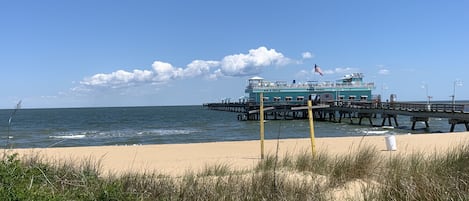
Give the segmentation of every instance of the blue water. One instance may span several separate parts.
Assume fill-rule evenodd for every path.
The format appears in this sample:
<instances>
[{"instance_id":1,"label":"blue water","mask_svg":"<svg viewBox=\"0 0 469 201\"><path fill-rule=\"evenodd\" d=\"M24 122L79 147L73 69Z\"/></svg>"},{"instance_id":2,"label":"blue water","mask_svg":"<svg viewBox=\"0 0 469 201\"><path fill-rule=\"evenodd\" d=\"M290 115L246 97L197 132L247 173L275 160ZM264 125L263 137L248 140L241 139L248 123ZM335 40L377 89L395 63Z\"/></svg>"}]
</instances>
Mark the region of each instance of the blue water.
<instances>
[{"instance_id":1,"label":"blue water","mask_svg":"<svg viewBox=\"0 0 469 201\"><path fill-rule=\"evenodd\" d=\"M255 121L237 121L237 113L214 111L206 109L201 106L163 106L159 107L136 107L102 108L45 109L20 109L13 117L9 132L8 125L8 120L13 110L0 110L0 147L12 146L17 148L86 146L113 145L166 144L225 141L254 140L259 139L259 123ZM448 132L450 127L446 119L430 119L430 129L425 129L424 123L417 123L417 131L410 131L411 125L408 117L400 116L398 120L401 126L394 129L385 129L378 127L371 127L365 119L362 126L348 124L348 119L343 120L343 123L321 122L315 121L315 137L333 137L395 134ZM286 121L267 121L265 125L265 135L267 139L286 138L300 138L309 137L309 124L307 120L290 120ZM465 126L457 125L455 131L464 131ZM377 118L372 121L376 125L381 123L381 119Z\"/></svg>"}]
</instances>

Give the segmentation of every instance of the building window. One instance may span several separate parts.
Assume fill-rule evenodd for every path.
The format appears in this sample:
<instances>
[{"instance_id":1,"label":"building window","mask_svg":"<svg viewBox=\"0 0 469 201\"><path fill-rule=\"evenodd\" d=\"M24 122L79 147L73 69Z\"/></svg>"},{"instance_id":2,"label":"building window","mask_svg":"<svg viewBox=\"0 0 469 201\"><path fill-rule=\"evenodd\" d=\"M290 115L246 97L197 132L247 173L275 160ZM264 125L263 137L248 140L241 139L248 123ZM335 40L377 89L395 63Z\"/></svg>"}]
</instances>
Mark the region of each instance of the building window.
<instances>
[{"instance_id":1,"label":"building window","mask_svg":"<svg viewBox=\"0 0 469 201\"><path fill-rule=\"evenodd\" d=\"M274 101L277 102L279 102L281 99L281 97L274 97Z\"/></svg>"},{"instance_id":2,"label":"building window","mask_svg":"<svg viewBox=\"0 0 469 201\"><path fill-rule=\"evenodd\" d=\"M263 101L266 101L264 102L269 101L269 97L263 97Z\"/></svg>"},{"instance_id":3,"label":"building window","mask_svg":"<svg viewBox=\"0 0 469 201\"><path fill-rule=\"evenodd\" d=\"M291 96L287 96L286 98L285 96L285 101L291 101L292 99L292 97Z\"/></svg>"},{"instance_id":4,"label":"building window","mask_svg":"<svg viewBox=\"0 0 469 201\"><path fill-rule=\"evenodd\" d=\"M340 95L339 98L340 101L343 101L345 97L344 95Z\"/></svg>"},{"instance_id":5,"label":"building window","mask_svg":"<svg viewBox=\"0 0 469 201\"><path fill-rule=\"evenodd\" d=\"M297 101L303 101L304 100L304 96L298 96L297 99Z\"/></svg>"},{"instance_id":6,"label":"building window","mask_svg":"<svg viewBox=\"0 0 469 201\"><path fill-rule=\"evenodd\" d=\"M368 96L360 96L360 100L362 101L366 101L368 98Z\"/></svg>"},{"instance_id":7,"label":"building window","mask_svg":"<svg viewBox=\"0 0 469 201\"><path fill-rule=\"evenodd\" d=\"M356 98L356 96L349 96L349 100L352 101L354 101Z\"/></svg>"}]
</instances>

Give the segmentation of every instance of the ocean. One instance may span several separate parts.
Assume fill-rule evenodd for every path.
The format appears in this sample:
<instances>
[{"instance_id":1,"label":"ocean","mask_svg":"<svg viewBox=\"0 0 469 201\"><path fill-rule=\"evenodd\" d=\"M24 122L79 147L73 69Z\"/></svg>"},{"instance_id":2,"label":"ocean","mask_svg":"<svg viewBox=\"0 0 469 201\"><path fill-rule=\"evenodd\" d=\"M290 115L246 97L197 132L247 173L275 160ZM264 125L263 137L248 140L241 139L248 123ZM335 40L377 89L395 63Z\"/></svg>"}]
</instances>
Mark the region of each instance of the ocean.
<instances>
[{"instance_id":1,"label":"ocean","mask_svg":"<svg viewBox=\"0 0 469 201\"><path fill-rule=\"evenodd\" d=\"M155 107L125 107L91 108L49 109L19 109L12 119L10 129L8 121L13 110L0 110L0 147L29 148L88 146L117 145L173 144L226 141L259 140L259 121L237 121L237 113L208 110L200 106L157 106ZM416 130L412 131L409 117L398 116L399 127L393 129L369 126L368 120L364 120L362 126L349 124L347 118L340 123L315 121L315 137L336 137L374 135L399 134L432 133L448 132L450 128L447 119L434 118L429 120L430 128L426 129L424 123L417 123ZM265 139L290 138L309 138L309 125L308 120L290 120L284 121L279 120L265 122ZM376 125L380 124L382 120L379 116L372 121ZM465 131L465 126L457 125L455 131Z\"/></svg>"}]
</instances>

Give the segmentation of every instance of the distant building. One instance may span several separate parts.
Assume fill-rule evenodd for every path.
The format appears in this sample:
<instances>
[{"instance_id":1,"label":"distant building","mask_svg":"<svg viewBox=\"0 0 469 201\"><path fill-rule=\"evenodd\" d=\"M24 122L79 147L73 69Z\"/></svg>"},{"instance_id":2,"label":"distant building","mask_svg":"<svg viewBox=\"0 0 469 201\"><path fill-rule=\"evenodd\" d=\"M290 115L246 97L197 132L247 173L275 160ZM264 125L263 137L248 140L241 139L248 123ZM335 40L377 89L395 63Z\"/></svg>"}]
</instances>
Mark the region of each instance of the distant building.
<instances>
[{"instance_id":1,"label":"distant building","mask_svg":"<svg viewBox=\"0 0 469 201\"><path fill-rule=\"evenodd\" d=\"M264 102L304 102L307 100L313 100L322 102L347 101L372 101L372 90L375 88L374 83L367 83L363 82L364 75L361 73L354 73L345 76L341 79L334 82L321 82L309 81L304 83L300 83L294 80L290 83L283 81L275 81L273 82L265 80L260 77L253 77L248 80L248 85L245 90L246 94L248 94L248 101L253 102L260 102L260 92L263 92Z\"/></svg>"}]
</instances>

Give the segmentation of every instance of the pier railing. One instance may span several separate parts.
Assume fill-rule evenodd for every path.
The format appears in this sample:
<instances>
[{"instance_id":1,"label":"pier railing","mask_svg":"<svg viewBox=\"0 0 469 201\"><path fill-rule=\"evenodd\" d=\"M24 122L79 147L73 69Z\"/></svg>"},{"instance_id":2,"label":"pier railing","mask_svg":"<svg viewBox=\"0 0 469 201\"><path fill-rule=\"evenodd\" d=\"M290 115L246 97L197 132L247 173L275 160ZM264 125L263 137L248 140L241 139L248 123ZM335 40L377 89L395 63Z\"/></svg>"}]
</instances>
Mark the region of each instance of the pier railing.
<instances>
[{"instance_id":1,"label":"pier railing","mask_svg":"<svg viewBox=\"0 0 469 201\"><path fill-rule=\"evenodd\" d=\"M319 83L311 84L307 83L291 84L274 84L266 83L268 84L254 85L250 85L245 88L248 89L252 89L262 91L262 90L277 89L293 88L295 89L300 88L304 89L313 88L337 88L341 89L352 88L357 88L361 87L368 88L373 88L375 87L374 83L357 83L353 84L331 83Z\"/></svg>"},{"instance_id":2,"label":"pier railing","mask_svg":"<svg viewBox=\"0 0 469 201\"><path fill-rule=\"evenodd\" d=\"M465 104L430 104L418 103L396 102L391 103L385 102L387 103L364 102L334 102L340 107L362 108L371 109L387 109L407 111L414 111L445 112L469 113L469 105Z\"/></svg>"}]
</instances>

